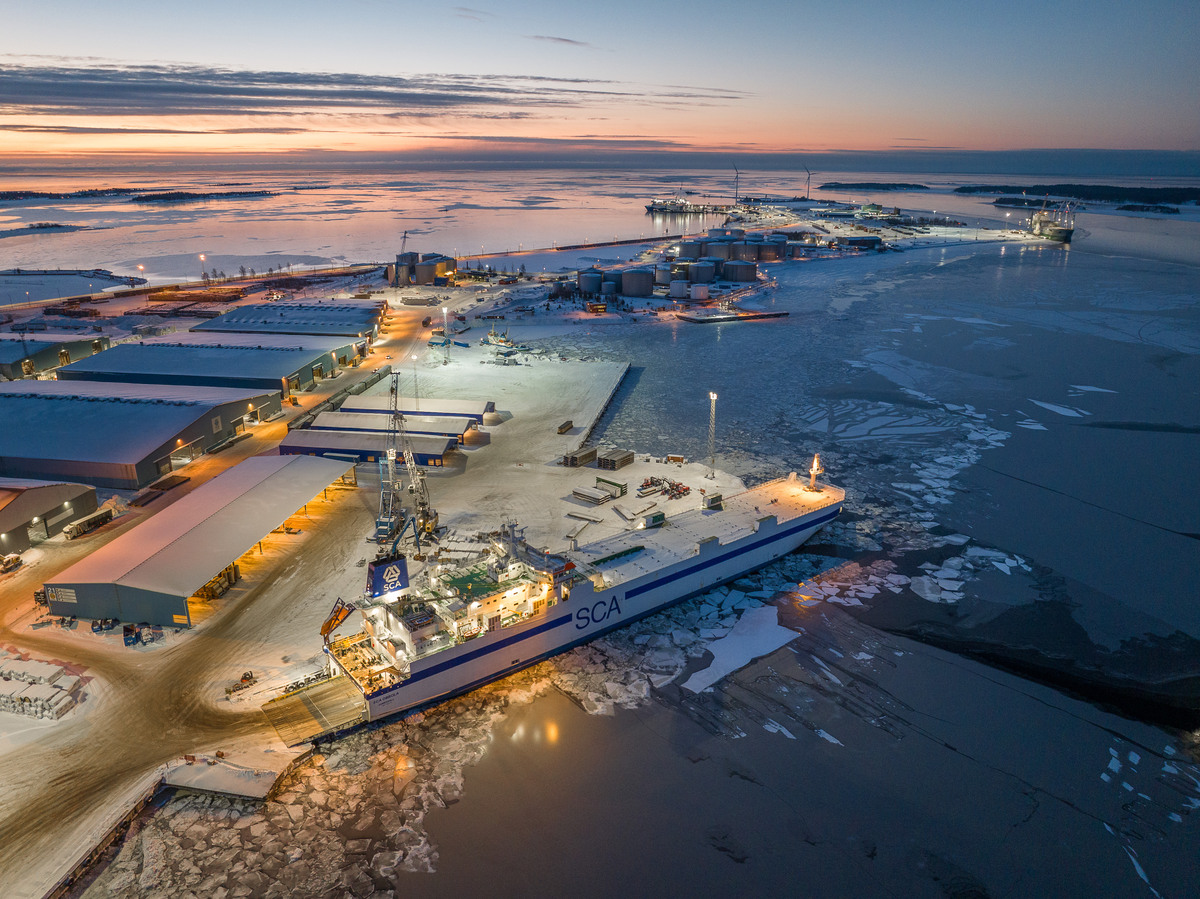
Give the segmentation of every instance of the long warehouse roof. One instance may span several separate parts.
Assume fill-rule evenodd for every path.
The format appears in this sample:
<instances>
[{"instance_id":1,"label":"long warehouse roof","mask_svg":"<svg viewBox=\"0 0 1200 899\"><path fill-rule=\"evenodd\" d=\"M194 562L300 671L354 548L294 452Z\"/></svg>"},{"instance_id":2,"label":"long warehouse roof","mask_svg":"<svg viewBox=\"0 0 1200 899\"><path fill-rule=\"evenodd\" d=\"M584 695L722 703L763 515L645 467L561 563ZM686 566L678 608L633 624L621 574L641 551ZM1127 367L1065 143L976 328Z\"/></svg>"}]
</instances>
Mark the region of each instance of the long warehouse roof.
<instances>
[{"instance_id":1,"label":"long warehouse roof","mask_svg":"<svg viewBox=\"0 0 1200 899\"><path fill-rule=\"evenodd\" d=\"M341 335L362 337L371 334L379 319L382 302L357 303L342 301L330 301L322 303L272 303L248 305L232 309L218 317L194 326L193 331L215 331L268 332L284 334L310 334Z\"/></svg>"},{"instance_id":2,"label":"long warehouse roof","mask_svg":"<svg viewBox=\"0 0 1200 899\"><path fill-rule=\"evenodd\" d=\"M321 412L315 417L311 426L313 430L333 430L364 431L374 433L386 432L390 428L391 418L387 415L352 412ZM404 428L411 435L429 435L461 437L474 426L475 420L469 417L421 417L410 415L404 415Z\"/></svg>"},{"instance_id":3,"label":"long warehouse roof","mask_svg":"<svg viewBox=\"0 0 1200 899\"><path fill-rule=\"evenodd\" d=\"M254 403L257 398L269 399L270 392L253 388L244 389L147 385L106 382L26 380L0 383L0 416L5 424L0 430L0 457L59 459L99 462L136 463L214 408L232 402Z\"/></svg>"},{"instance_id":4,"label":"long warehouse roof","mask_svg":"<svg viewBox=\"0 0 1200 899\"><path fill-rule=\"evenodd\" d=\"M401 414L419 416L467 416L482 422L483 414L495 410L493 401L419 397L397 397L397 407ZM390 397L386 394L354 395L347 397L340 407L341 412L362 412L385 413L390 412Z\"/></svg>"},{"instance_id":5,"label":"long warehouse roof","mask_svg":"<svg viewBox=\"0 0 1200 899\"><path fill-rule=\"evenodd\" d=\"M10 363L19 361L44 350L67 344L91 342L98 338L96 334L64 334L44 332L37 332L29 334L0 333L0 363Z\"/></svg>"},{"instance_id":6,"label":"long warehouse roof","mask_svg":"<svg viewBox=\"0 0 1200 899\"><path fill-rule=\"evenodd\" d=\"M194 331L178 332L144 339L140 342L151 345L180 345L267 348L291 348L331 352L358 341L358 337L351 338L323 335L227 332Z\"/></svg>"},{"instance_id":7,"label":"long warehouse roof","mask_svg":"<svg viewBox=\"0 0 1200 899\"><path fill-rule=\"evenodd\" d=\"M284 378L327 355L325 351L292 347L241 347L135 343L125 343L61 368L59 376L69 378L74 373L100 372L117 374L202 375L219 374L224 377L245 378Z\"/></svg>"},{"instance_id":8,"label":"long warehouse roof","mask_svg":"<svg viewBox=\"0 0 1200 899\"><path fill-rule=\"evenodd\" d=\"M57 586L88 583L108 583L186 598L193 595L218 572L234 561L349 469L348 463L310 456L257 456L245 460L201 486L157 514L98 549L46 583Z\"/></svg>"},{"instance_id":9,"label":"long warehouse roof","mask_svg":"<svg viewBox=\"0 0 1200 899\"><path fill-rule=\"evenodd\" d=\"M292 447L327 449L335 451L344 450L384 454L387 442L386 434L357 431L301 429L290 431L281 443L281 450ZM412 435L410 442L415 453L422 456L443 456L458 444L454 437Z\"/></svg>"}]
</instances>

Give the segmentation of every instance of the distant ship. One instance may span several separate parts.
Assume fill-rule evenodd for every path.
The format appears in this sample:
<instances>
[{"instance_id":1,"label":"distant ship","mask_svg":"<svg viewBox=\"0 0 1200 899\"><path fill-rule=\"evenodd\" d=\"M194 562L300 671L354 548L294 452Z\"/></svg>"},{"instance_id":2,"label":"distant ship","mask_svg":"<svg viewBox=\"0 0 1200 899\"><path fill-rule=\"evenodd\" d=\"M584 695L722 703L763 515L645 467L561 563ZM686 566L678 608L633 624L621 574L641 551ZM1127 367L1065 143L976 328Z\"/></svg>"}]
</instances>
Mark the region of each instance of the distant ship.
<instances>
[{"instance_id":1,"label":"distant ship","mask_svg":"<svg viewBox=\"0 0 1200 899\"><path fill-rule=\"evenodd\" d=\"M1073 206L1068 203L1053 209L1048 209L1044 207L1032 216L1031 234L1056 242L1069 243L1072 239L1074 228Z\"/></svg>"},{"instance_id":2,"label":"distant ship","mask_svg":"<svg viewBox=\"0 0 1200 899\"><path fill-rule=\"evenodd\" d=\"M665 199L657 198L645 206L648 213L667 214L708 214L713 213L717 214L729 212L733 207L697 204L681 197L677 196Z\"/></svg>"}]
</instances>

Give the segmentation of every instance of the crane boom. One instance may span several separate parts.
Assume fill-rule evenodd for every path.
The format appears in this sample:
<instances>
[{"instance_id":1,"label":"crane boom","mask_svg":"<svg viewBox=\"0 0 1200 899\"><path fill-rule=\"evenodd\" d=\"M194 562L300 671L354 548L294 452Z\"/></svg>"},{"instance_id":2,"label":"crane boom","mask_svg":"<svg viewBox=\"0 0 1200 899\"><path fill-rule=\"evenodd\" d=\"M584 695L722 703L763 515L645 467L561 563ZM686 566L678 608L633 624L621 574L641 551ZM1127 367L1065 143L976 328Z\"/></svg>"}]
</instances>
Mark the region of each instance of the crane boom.
<instances>
[{"instance_id":1,"label":"crane boom","mask_svg":"<svg viewBox=\"0 0 1200 899\"><path fill-rule=\"evenodd\" d=\"M380 507L376 530L377 540L384 542L398 532L404 519L400 494L400 476L397 463L402 460L409 482L409 492L413 500L413 513L414 533L432 534L438 525L438 516L430 501L424 470L418 467L409 437L404 425L404 417L398 409L399 375L393 372L389 392L389 425L385 447L384 469L381 473Z\"/></svg>"}]
</instances>

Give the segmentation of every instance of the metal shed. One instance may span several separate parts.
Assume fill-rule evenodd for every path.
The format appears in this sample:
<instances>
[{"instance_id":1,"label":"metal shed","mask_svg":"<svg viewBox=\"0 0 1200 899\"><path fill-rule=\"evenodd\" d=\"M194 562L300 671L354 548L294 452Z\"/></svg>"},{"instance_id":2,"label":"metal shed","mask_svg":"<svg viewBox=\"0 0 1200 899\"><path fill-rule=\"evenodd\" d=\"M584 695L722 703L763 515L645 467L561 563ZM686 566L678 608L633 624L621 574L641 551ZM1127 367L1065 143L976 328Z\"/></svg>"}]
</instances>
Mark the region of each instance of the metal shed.
<instances>
[{"instance_id":1,"label":"metal shed","mask_svg":"<svg viewBox=\"0 0 1200 899\"><path fill-rule=\"evenodd\" d=\"M0 478L0 555L22 552L41 540L60 533L68 523L97 509L96 488L83 484L26 479Z\"/></svg>"},{"instance_id":2,"label":"metal shed","mask_svg":"<svg viewBox=\"0 0 1200 899\"><path fill-rule=\"evenodd\" d=\"M55 368L108 349L110 342L108 337L96 335L37 333L35 334L13 333L0 333L0 375L10 380L20 379Z\"/></svg>"},{"instance_id":3,"label":"metal shed","mask_svg":"<svg viewBox=\"0 0 1200 899\"><path fill-rule=\"evenodd\" d=\"M191 625L188 600L259 541L353 467L344 462L306 457L257 456L243 461L89 555L44 584L50 610L53 614L180 626Z\"/></svg>"},{"instance_id":4,"label":"metal shed","mask_svg":"<svg viewBox=\"0 0 1200 899\"><path fill-rule=\"evenodd\" d=\"M356 456L360 462L378 462L385 454L387 441L386 434L360 431L312 430L297 430L289 433L279 445L280 455L309 455L346 454ZM446 464L446 457L458 442L454 437L412 436L410 440L417 465L440 467Z\"/></svg>"},{"instance_id":5,"label":"metal shed","mask_svg":"<svg viewBox=\"0 0 1200 899\"><path fill-rule=\"evenodd\" d=\"M0 430L0 476L79 481L97 486L136 489L237 435L250 420L269 418L281 410L279 393L215 388L63 381L23 381L0 383L0 419L6 423Z\"/></svg>"}]
</instances>

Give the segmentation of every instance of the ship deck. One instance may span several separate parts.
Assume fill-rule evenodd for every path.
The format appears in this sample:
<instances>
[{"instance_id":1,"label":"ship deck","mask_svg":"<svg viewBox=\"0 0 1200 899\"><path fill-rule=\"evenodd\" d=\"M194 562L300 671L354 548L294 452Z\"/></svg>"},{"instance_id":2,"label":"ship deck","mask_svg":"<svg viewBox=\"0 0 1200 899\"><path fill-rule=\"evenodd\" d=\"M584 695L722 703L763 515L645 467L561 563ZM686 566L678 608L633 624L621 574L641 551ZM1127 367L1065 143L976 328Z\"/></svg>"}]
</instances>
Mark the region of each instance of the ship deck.
<instances>
[{"instance_id":1,"label":"ship deck","mask_svg":"<svg viewBox=\"0 0 1200 899\"><path fill-rule=\"evenodd\" d=\"M753 534L758 520L774 515L781 525L844 500L844 491L831 485L819 484L820 492L809 492L805 478L791 480L784 478L764 484L741 493L725 497L721 510L694 509L668 517L664 525L651 529L635 529L596 541L565 553L584 573L594 571L602 574L607 585L629 582L662 569L695 555L697 543L715 537L724 545Z\"/></svg>"}]
</instances>

